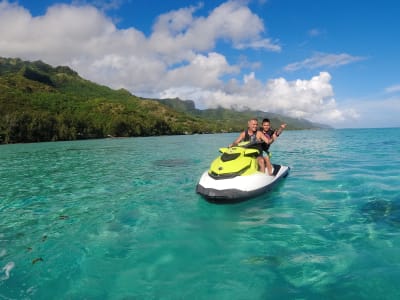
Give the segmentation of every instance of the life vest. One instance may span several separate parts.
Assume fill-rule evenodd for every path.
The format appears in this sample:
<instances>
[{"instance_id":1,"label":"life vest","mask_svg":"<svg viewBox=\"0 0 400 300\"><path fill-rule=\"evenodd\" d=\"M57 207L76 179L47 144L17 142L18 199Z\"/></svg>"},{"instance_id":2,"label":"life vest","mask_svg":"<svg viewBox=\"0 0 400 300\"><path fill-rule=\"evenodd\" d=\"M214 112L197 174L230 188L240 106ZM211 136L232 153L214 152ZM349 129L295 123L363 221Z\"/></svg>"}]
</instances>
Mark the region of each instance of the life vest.
<instances>
[{"instance_id":1,"label":"life vest","mask_svg":"<svg viewBox=\"0 0 400 300\"><path fill-rule=\"evenodd\" d=\"M256 149L259 151L259 155L262 155L262 150L263 152L262 145L262 144L257 141L257 136L256 138L257 132L257 130L255 133L254 131L252 135L249 135L247 128L245 131L245 136L243 140L244 141L249 141L250 143L249 149L250 148Z\"/></svg>"},{"instance_id":2,"label":"life vest","mask_svg":"<svg viewBox=\"0 0 400 300\"><path fill-rule=\"evenodd\" d=\"M252 133L254 134L250 135L249 136L248 130L245 130L245 136L243 140L244 141L250 141L250 144L256 144L257 142L256 136L257 132L257 131Z\"/></svg>"},{"instance_id":3,"label":"life vest","mask_svg":"<svg viewBox=\"0 0 400 300\"><path fill-rule=\"evenodd\" d=\"M266 132L262 131L262 132L268 139L272 139L272 137L275 132L275 130L271 129L270 129ZM269 153L269 150L270 144L268 144L264 142L261 145L262 150L266 152L267 153Z\"/></svg>"}]
</instances>

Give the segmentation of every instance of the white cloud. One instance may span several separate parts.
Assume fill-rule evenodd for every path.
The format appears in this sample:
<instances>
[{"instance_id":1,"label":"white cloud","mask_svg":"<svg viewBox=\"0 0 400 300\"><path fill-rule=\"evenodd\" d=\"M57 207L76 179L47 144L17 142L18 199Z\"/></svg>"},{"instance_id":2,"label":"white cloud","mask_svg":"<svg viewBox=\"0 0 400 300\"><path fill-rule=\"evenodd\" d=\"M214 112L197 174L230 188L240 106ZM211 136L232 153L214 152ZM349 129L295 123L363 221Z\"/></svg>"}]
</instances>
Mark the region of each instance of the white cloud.
<instances>
[{"instance_id":1,"label":"white cloud","mask_svg":"<svg viewBox=\"0 0 400 300\"><path fill-rule=\"evenodd\" d=\"M239 73L239 68L229 65L224 56L213 52L206 56L198 54L186 65L169 71L164 81L163 88L176 85L183 86L195 86L199 88L210 89L221 86L223 83L220 78L226 74Z\"/></svg>"},{"instance_id":2,"label":"white cloud","mask_svg":"<svg viewBox=\"0 0 400 300\"><path fill-rule=\"evenodd\" d=\"M334 98L333 90L330 83L331 77L329 73L322 72L317 76L315 76L309 80L302 80L288 81L283 78L279 78L270 80L264 84L255 78L255 74L251 73L244 76L242 82L233 80L216 89L204 89L194 88L190 86L167 89L160 94L161 97L168 98L180 97L182 99L193 99L197 103L203 107L211 107L215 108L219 106L228 108L233 107L237 109L244 109L249 108L253 109L280 113L294 117L305 118L317 122L328 124L333 124L342 122L349 119L354 120L360 116L354 110L348 109L343 111L339 109Z\"/></svg>"},{"instance_id":3,"label":"white cloud","mask_svg":"<svg viewBox=\"0 0 400 300\"><path fill-rule=\"evenodd\" d=\"M253 48L254 49L264 49L272 51L280 51L280 46L261 36L264 30L262 20L251 12L247 7L235 1L228 1L213 10L208 17L202 17L194 18L193 15L199 7L194 7L184 8L164 14L158 17L157 21L153 27L153 32L150 38L150 42L152 49L164 57L171 64L183 59L189 59L194 55L192 53L212 50L218 40L227 40L232 42L233 46L239 49Z\"/></svg>"},{"instance_id":4,"label":"white cloud","mask_svg":"<svg viewBox=\"0 0 400 300\"><path fill-rule=\"evenodd\" d=\"M228 107L257 109L289 115L329 124L334 124L349 117L356 118L357 114L350 110L344 111L339 108L334 98L330 73L323 72L310 79L288 81L283 78L272 79L264 82L257 78L255 73L242 74L241 65L250 65L245 57L241 57L237 65L231 64L223 54L216 51L216 43L221 40L238 49L252 48L267 51L280 51L280 46L265 36L265 30L262 20L240 1L227 1L210 12L208 16L196 17L194 14L199 7L189 7L169 12L158 17L149 36L134 28L121 30L116 27L112 20L99 10L92 6L56 5L49 8L44 16L34 17L26 10L20 6L3 1L0 5L0 55L7 57L18 57L31 60L42 60L53 65L69 65L82 76L90 80L116 88L125 88L138 96L163 98L172 97L194 100L199 108L223 106ZM345 54L337 55L319 54L310 60L294 64L289 69L343 64L362 59ZM242 80L238 80L237 76L242 76Z\"/></svg>"},{"instance_id":5,"label":"white cloud","mask_svg":"<svg viewBox=\"0 0 400 300\"><path fill-rule=\"evenodd\" d=\"M358 127L368 128L379 127L400 127L400 120L398 116L400 115L400 97L391 97L387 98L381 97L362 100L359 99L355 100L348 99L346 102L347 107L351 110L356 110L358 117L353 119L347 119L337 123L337 127L357 128ZM346 107L342 108L346 110Z\"/></svg>"},{"instance_id":6,"label":"white cloud","mask_svg":"<svg viewBox=\"0 0 400 300\"><path fill-rule=\"evenodd\" d=\"M395 85L387 87L385 90L386 93L395 93L400 92L400 84L396 85Z\"/></svg>"},{"instance_id":7,"label":"white cloud","mask_svg":"<svg viewBox=\"0 0 400 300\"><path fill-rule=\"evenodd\" d=\"M308 32L308 35L312 37L320 36L322 33L322 31L320 29L314 28L312 30L311 28Z\"/></svg>"},{"instance_id":8,"label":"white cloud","mask_svg":"<svg viewBox=\"0 0 400 300\"><path fill-rule=\"evenodd\" d=\"M258 40L248 43L237 43L236 46L237 49L244 49L248 48L259 49L267 49L271 51L278 52L282 51L281 50L281 48L278 44L274 43L269 39L261 39L263 40Z\"/></svg>"},{"instance_id":9,"label":"white cloud","mask_svg":"<svg viewBox=\"0 0 400 300\"><path fill-rule=\"evenodd\" d=\"M359 56L354 56L344 53L338 54L316 53L315 55L300 62L291 63L284 68L287 71L295 71L301 69L315 69L323 67L335 67L345 65L362 60L367 59Z\"/></svg>"},{"instance_id":10,"label":"white cloud","mask_svg":"<svg viewBox=\"0 0 400 300\"><path fill-rule=\"evenodd\" d=\"M101 48L95 48L104 37L109 37L116 33L116 28L106 17L93 7L87 6L79 7L63 5L58 5L50 7L44 16L34 18L24 9L12 4L7 5L7 2L2 2L0 9L0 37L1 35L0 53L3 55L33 59L41 59L51 63L68 63L72 59L82 55L89 56L98 55Z\"/></svg>"}]
</instances>

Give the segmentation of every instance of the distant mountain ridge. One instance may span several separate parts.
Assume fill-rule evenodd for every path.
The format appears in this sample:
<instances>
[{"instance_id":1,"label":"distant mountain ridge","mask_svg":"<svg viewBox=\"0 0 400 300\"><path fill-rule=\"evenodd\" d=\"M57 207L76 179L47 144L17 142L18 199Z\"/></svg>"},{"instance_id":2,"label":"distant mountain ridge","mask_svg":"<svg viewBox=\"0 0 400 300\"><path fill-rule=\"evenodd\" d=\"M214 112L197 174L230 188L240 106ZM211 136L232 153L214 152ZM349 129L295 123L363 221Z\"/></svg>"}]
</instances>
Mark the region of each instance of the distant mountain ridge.
<instances>
[{"instance_id":1,"label":"distant mountain ridge","mask_svg":"<svg viewBox=\"0 0 400 300\"><path fill-rule=\"evenodd\" d=\"M305 119L289 117L279 114L257 110L248 110L238 111L230 109L226 109L221 107L216 109L203 109L205 110L196 109L194 101L190 100L182 100L178 98L171 99L154 99L161 102L176 110L211 121L216 121L220 118L226 121L226 119L233 119L235 123L239 121L242 124L246 125L247 120L253 117L257 117L260 121L264 118L269 118L274 126L278 126L282 123L286 123L289 125L289 129L296 129L300 130L305 129L331 129L331 127L327 125L312 122Z\"/></svg>"},{"instance_id":2,"label":"distant mountain ridge","mask_svg":"<svg viewBox=\"0 0 400 300\"><path fill-rule=\"evenodd\" d=\"M236 132L242 130L246 125L247 120L252 117L264 118L268 116L276 127L282 122L288 123L288 129L314 129L327 128L327 126L303 120L260 111L246 111L240 112L223 108L202 110L196 109L194 102L190 100L170 99L149 99L138 97L123 89L115 90L105 86L97 84L80 77L77 72L66 66L53 67L41 61L30 62L15 58L0 58L0 143L13 143L70 140L92 138L140 136L189 134L202 133Z\"/></svg>"}]
</instances>

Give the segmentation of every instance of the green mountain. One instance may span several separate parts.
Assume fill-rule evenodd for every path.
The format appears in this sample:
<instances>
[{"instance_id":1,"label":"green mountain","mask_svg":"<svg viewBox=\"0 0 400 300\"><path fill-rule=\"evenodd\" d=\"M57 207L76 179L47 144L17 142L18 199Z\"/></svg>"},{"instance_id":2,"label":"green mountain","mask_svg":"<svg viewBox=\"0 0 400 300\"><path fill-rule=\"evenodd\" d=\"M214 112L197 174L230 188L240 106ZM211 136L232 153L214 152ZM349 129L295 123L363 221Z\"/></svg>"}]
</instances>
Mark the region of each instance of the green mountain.
<instances>
[{"instance_id":1,"label":"green mountain","mask_svg":"<svg viewBox=\"0 0 400 300\"><path fill-rule=\"evenodd\" d=\"M200 110L195 108L195 103L191 100L187 100L185 101L178 98L173 99L166 99L156 100L167 105L177 111L189 114L195 117L198 117L209 122L217 123L218 124L229 131L237 131L238 124L240 128L239 130L243 130L243 127L246 127L247 121L251 118L256 117L261 122L262 119L266 118L270 119L272 125L276 127L283 123L287 123L288 125L287 129L292 130L317 129L328 129L332 127L322 124L314 123L304 119L294 118L274 113L250 110L239 111L221 108Z\"/></svg>"},{"instance_id":2,"label":"green mountain","mask_svg":"<svg viewBox=\"0 0 400 300\"><path fill-rule=\"evenodd\" d=\"M288 129L316 129L324 126L306 121L294 119L270 113L249 111L241 112L219 108L203 110L196 109L193 101L185 101L177 99L146 99L135 96L123 89L117 90L91 82L80 77L78 73L68 67L63 66L53 67L41 61L30 62L15 58L0 58L0 143L14 143L101 138L111 136L120 137L137 136L170 135L201 133L236 132L244 128L248 119L255 116L260 119L268 115L274 126L284 121L288 124Z\"/></svg>"}]
</instances>

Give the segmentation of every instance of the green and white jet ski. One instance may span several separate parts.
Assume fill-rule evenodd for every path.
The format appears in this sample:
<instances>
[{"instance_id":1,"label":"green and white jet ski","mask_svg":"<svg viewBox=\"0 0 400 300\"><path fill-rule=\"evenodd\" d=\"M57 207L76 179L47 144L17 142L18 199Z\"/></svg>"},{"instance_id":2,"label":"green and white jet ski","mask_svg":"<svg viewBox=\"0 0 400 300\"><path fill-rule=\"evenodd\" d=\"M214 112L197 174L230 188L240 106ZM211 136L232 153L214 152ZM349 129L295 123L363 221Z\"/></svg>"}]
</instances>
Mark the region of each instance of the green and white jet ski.
<instances>
[{"instance_id":1,"label":"green and white jet ski","mask_svg":"<svg viewBox=\"0 0 400 300\"><path fill-rule=\"evenodd\" d=\"M209 169L203 173L196 187L196 192L211 202L220 203L239 202L266 192L272 189L274 185L289 174L290 167L281 165L273 164L273 174L271 177L266 170L265 173L258 171L257 157L259 153L258 149L250 148L248 144L238 146L229 148L220 148L219 150L222 154L213 161Z\"/></svg>"}]
</instances>

